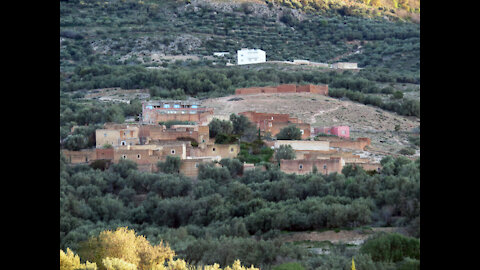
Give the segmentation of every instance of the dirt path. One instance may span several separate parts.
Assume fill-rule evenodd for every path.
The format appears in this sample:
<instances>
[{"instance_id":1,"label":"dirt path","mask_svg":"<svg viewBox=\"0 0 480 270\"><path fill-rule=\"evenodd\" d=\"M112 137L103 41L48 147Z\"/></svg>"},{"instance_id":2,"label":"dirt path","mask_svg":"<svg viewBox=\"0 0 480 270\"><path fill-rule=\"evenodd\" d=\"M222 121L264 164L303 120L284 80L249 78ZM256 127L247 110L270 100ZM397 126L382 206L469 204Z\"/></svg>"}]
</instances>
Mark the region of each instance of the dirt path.
<instances>
[{"instance_id":1,"label":"dirt path","mask_svg":"<svg viewBox=\"0 0 480 270\"><path fill-rule=\"evenodd\" d=\"M361 244L368 238L376 233L381 232L395 232L399 229L395 227L386 227L384 228L373 228L367 231L353 230L350 231L344 230L339 231L338 233L334 231L314 232L294 232L284 235L280 236L279 239L285 242L308 241L328 241L332 243L339 243L341 242L346 243Z\"/></svg>"},{"instance_id":2,"label":"dirt path","mask_svg":"<svg viewBox=\"0 0 480 270\"><path fill-rule=\"evenodd\" d=\"M337 110L344 105L340 104L339 105L333 108L325 110L321 110L316 113L314 113L311 117L311 119L309 123L312 125L316 123L316 117L323 115L323 114L332 112ZM348 105L349 104L345 105L348 106Z\"/></svg>"}]
</instances>

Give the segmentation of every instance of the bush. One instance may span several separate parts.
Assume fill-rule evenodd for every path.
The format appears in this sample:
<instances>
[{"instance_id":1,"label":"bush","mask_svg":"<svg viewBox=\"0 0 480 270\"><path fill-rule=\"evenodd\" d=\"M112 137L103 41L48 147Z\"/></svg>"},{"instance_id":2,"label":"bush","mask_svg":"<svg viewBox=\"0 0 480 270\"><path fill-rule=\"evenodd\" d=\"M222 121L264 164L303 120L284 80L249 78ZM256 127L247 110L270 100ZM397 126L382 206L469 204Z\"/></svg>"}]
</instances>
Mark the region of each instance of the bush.
<instances>
[{"instance_id":1,"label":"bush","mask_svg":"<svg viewBox=\"0 0 480 270\"><path fill-rule=\"evenodd\" d=\"M300 129L298 128L294 125L290 125L286 127L280 130L280 131L276 136L278 140L300 140L302 135Z\"/></svg>"},{"instance_id":2,"label":"bush","mask_svg":"<svg viewBox=\"0 0 480 270\"><path fill-rule=\"evenodd\" d=\"M398 262L402 260L407 257L419 260L420 258L420 240L413 238L404 236L400 234L396 233L382 233L378 235L371 238L364 243L360 249L360 252L363 253L370 254L373 261L377 261Z\"/></svg>"},{"instance_id":3,"label":"bush","mask_svg":"<svg viewBox=\"0 0 480 270\"><path fill-rule=\"evenodd\" d=\"M415 149L411 148L407 147L409 148L404 148L399 151L399 154L406 155L414 155L416 153Z\"/></svg>"},{"instance_id":4,"label":"bush","mask_svg":"<svg viewBox=\"0 0 480 270\"><path fill-rule=\"evenodd\" d=\"M393 96L394 99L402 99L404 95L402 91L398 91L398 90L394 92L392 96Z\"/></svg>"},{"instance_id":5,"label":"bush","mask_svg":"<svg viewBox=\"0 0 480 270\"><path fill-rule=\"evenodd\" d=\"M306 269L299 263L295 262L289 262L291 263L286 263L279 265L276 266L271 269L275 270L302 270Z\"/></svg>"}]
</instances>

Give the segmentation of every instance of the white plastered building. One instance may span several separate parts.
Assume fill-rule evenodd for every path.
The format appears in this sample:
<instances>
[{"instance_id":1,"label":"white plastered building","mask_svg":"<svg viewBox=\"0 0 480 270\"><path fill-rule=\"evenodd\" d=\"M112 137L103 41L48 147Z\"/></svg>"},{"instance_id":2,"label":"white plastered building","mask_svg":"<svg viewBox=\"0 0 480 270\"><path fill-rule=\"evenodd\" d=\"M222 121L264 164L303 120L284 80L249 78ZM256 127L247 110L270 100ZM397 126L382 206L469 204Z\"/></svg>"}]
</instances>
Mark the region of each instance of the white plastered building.
<instances>
[{"instance_id":1,"label":"white plastered building","mask_svg":"<svg viewBox=\"0 0 480 270\"><path fill-rule=\"evenodd\" d=\"M237 64L240 65L249 64L262 63L266 62L266 55L265 51L258 49L249 49L241 48L243 49L237 51Z\"/></svg>"}]
</instances>

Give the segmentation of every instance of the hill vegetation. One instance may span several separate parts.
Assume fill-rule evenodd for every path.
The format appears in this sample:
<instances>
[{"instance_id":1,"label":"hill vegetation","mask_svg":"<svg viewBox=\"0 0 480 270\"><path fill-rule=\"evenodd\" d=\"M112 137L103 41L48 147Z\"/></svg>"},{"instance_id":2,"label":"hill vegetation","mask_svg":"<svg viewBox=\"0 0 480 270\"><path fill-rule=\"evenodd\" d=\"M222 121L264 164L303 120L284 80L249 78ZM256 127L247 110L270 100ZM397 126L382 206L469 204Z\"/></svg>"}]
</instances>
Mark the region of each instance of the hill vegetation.
<instances>
[{"instance_id":1,"label":"hill vegetation","mask_svg":"<svg viewBox=\"0 0 480 270\"><path fill-rule=\"evenodd\" d=\"M382 171L376 172L346 166L341 174L288 175L280 171L277 164L270 163L275 152L265 145L244 119L235 115L230 118L232 123L212 122L213 137L226 143L241 138L241 151L237 159L222 159L219 167L209 164L199 166L199 179L195 182L177 172L181 160L171 159L159 164L160 173L139 172L135 163L123 159L117 164L70 165L60 156L60 258L66 265L84 268L144 269L144 258L158 259L164 250L170 260L175 250L176 263L156 267L184 270L186 265L244 269L237 260L264 270L290 268L310 270L348 268L354 255L358 269L419 269L418 238L420 234L420 160L387 157L382 160ZM227 2L222 1L126 0L99 1L91 0L60 1L60 131L61 147L73 150L95 146L95 129L107 122L122 122L141 113L141 102L137 98L128 103L108 103L84 99L86 90L113 87L128 89L148 89L152 98L186 99L188 95L202 99L233 94L236 88L291 83L329 84L331 96L350 99L408 116L419 116L419 101L398 93L404 84L419 85L419 25L403 19L402 12L419 12L417 1L372 0L368 1L270 1L259 3L255 1ZM342 244L334 245L329 256L312 253L300 245L279 241L278 235L289 231L356 229L370 226L392 226L404 228L411 237L396 235L376 238L360 248ZM243 47L267 50L267 60L306 59L319 62L352 61L364 69L357 71L333 71L324 69L288 68L268 63L254 66L225 66L228 61L234 62L236 50ZM104 242L132 240L144 253L142 258L135 257L128 248L117 250L102 249ZM242 173L242 162L256 163L260 168ZM231 52L228 58L212 58L215 51ZM395 252L396 244L402 247L402 253ZM412 143L419 146L419 138L412 138ZM375 252L380 248L388 245L393 248ZM379 94L392 96L380 99Z\"/></svg>"},{"instance_id":2,"label":"hill vegetation","mask_svg":"<svg viewBox=\"0 0 480 270\"><path fill-rule=\"evenodd\" d=\"M407 228L413 236L419 237L419 164L419 160L414 161L404 158L385 158L382 162L383 168L381 172L372 174L350 166L345 167L342 174L321 175L316 173L305 175L288 175L282 172L273 164L265 171L260 170L248 171L241 176L234 163L222 160L223 167L219 168L208 165L200 166L199 180L195 183L178 173L149 173L136 171L136 164L128 160L112 165L106 170L94 169L87 165L67 166L64 160L60 159L60 250L68 248L77 253L82 242L104 230L127 226L145 237L153 246L165 240L176 252L179 257L192 264L209 264L218 263L222 266L231 265L234 259L266 269L281 262L276 258L288 258L299 261L307 269L315 269L311 265L323 265L331 259L311 255L299 246L276 241L275 237L283 231L318 230L367 226L399 226ZM375 263L367 256L362 261ZM338 256L351 256L339 251Z\"/></svg>"}]
</instances>

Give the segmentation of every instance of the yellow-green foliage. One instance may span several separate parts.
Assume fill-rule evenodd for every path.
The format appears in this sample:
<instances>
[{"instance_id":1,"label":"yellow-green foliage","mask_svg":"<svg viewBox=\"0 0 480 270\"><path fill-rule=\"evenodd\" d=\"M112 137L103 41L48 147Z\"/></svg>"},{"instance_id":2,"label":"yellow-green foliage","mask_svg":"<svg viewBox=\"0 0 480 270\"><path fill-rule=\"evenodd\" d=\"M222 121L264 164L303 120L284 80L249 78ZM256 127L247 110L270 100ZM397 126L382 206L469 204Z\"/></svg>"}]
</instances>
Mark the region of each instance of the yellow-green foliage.
<instances>
[{"instance_id":1,"label":"yellow-green foliage","mask_svg":"<svg viewBox=\"0 0 480 270\"><path fill-rule=\"evenodd\" d=\"M152 246L144 236L137 236L134 230L130 230L126 227L121 227L114 231L102 231L98 237L93 237L81 244L79 253L82 258L96 262L100 270L106 269L102 262L103 259L108 257L113 258L119 258L129 263L136 265L139 270L143 270L150 269L158 264L162 264L166 259L171 259L175 256L175 252L162 242L158 245Z\"/></svg>"},{"instance_id":2,"label":"yellow-green foliage","mask_svg":"<svg viewBox=\"0 0 480 270\"><path fill-rule=\"evenodd\" d=\"M60 270L70 270L83 269L96 270L98 265L98 270L199 270L222 270L218 264L203 266L193 266L180 259L174 260L175 252L162 242L158 245L152 246L144 236L137 236L134 230L130 230L126 227L120 227L113 231L108 230L100 233L98 237L93 237L81 244L79 255L83 258L95 262L90 264L87 260L85 265L80 264L80 257L68 249L66 254L60 249ZM252 265L249 269L241 265L240 260L235 260L232 266L225 267L224 270L261 270ZM165 267L165 262L168 262Z\"/></svg>"},{"instance_id":3,"label":"yellow-green foliage","mask_svg":"<svg viewBox=\"0 0 480 270\"><path fill-rule=\"evenodd\" d=\"M91 270L95 270L98 268L97 267L95 263L91 263L87 261L85 264L81 264L79 256L74 254L68 247L66 253L62 250L60 250L60 270L75 270L80 269Z\"/></svg>"},{"instance_id":4,"label":"yellow-green foliage","mask_svg":"<svg viewBox=\"0 0 480 270\"><path fill-rule=\"evenodd\" d=\"M106 269L111 270L137 270L137 266L135 264L129 263L121 259L117 258L112 258L108 257L104 259L103 258L102 262Z\"/></svg>"}]
</instances>

